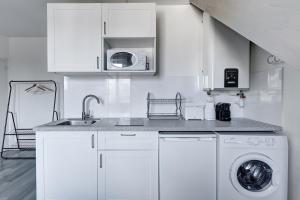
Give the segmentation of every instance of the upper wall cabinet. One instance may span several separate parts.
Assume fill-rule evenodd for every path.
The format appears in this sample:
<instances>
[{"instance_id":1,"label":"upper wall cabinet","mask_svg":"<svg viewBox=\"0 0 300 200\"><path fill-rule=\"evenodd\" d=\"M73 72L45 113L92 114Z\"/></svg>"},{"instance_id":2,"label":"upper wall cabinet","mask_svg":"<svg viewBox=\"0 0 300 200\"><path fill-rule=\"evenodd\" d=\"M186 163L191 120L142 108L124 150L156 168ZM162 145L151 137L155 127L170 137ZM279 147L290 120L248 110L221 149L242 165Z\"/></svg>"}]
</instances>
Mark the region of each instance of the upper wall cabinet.
<instances>
[{"instance_id":1,"label":"upper wall cabinet","mask_svg":"<svg viewBox=\"0 0 300 200\"><path fill-rule=\"evenodd\" d=\"M102 32L101 27L101 4L93 4L91 3L87 4L83 3L79 4L64 4L61 3L57 4L48 4L47 11L48 27L48 72L95 72L101 70L101 63L102 38L101 36Z\"/></svg>"},{"instance_id":2,"label":"upper wall cabinet","mask_svg":"<svg viewBox=\"0 0 300 200\"><path fill-rule=\"evenodd\" d=\"M202 68L204 84L204 89L209 90L241 90L249 88L249 78L250 56L250 42L246 39L237 33L211 17L208 13L204 12L203 17L204 30L203 49L203 68Z\"/></svg>"},{"instance_id":3,"label":"upper wall cabinet","mask_svg":"<svg viewBox=\"0 0 300 200\"><path fill-rule=\"evenodd\" d=\"M134 3L126 4L122 3L118 4L103 4L102 14L103 18L103 37L115 37L119 38L126 37L132 38L137 37L156 37L156 12L154 3L144 3L142 4L138 3Z\"/></svg>"},{"instance_id":4,"label":"upper wall cabinet","mask_svg":"<svg viewBox=\"0 0 300 200\"><path fill-rule=\"evenodd\" d=\"M115 74L119 73L123 74L127 73L132 74L146 74L153 75L156 71L156 7L154 3L116 3L112 4L88 3L50 3L47 8L48 14L48 72L68 73L89 72L101 72L101 74L106 74L110 73ZM116 49L129 50L136 49L144 54L146 58L145 67L138 70L132 66L120 69L108 69L108 64L107 51L111 49ZM135 66L140 63L133 60L137 57L132 56L130 61ZM122 57L117 60L127 62L126 58Z\"/></svg>"}]
</instances>

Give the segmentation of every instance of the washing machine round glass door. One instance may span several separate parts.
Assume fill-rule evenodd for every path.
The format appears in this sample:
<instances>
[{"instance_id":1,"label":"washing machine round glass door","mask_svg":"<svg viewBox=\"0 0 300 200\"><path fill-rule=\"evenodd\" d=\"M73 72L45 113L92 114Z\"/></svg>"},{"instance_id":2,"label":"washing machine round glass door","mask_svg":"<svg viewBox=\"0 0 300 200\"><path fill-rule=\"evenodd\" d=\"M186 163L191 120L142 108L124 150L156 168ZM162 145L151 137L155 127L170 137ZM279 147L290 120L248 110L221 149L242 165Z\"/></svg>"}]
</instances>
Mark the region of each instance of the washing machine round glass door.
<instances>
[{"instance_id":1,"label":"washing machine round glass door","mask_svg":"<svg viewBox=\"0 0 300 200\"><path fill-rule=\"evenodd\" d=\"M247 196L255 197L260 197L267 196L274 192L277 188L279 184L279 172L273 161L265 155L253 153L254 154L247 154L242 156L235 160L232 166L231 171L231 181L236 190L241 193Z\"/></svg>"}]
</instances>

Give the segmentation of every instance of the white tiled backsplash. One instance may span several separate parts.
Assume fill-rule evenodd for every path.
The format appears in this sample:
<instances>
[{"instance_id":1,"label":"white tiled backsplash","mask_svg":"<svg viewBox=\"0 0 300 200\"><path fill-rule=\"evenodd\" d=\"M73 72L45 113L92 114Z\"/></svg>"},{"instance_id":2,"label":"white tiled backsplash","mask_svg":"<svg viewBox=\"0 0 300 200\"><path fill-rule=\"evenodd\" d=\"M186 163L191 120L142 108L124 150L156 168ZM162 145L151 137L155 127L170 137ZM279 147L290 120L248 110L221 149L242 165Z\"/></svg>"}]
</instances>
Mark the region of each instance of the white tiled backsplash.
<instances>
[{"instance_id":1,"label":"white tiled backsplash","mask_svg":"<svg viewBox=\"0 0 300 200\"><path fill-rule=\"evenodd\" d=\"M124 77L120 78L112 77L64 77L64 117L68 118L81 117L82 99L89 94L94 94L103 99L104 105L98 105L95 100L89 100L89 106L93 113L94 117L146 117L147 107L147 93L150 92L155 98L173 98L177 92L180 92L186 100L185 102L195 104L204 105L207 97L205 92L201 88L201 80L198 76L192 77L193 76L155 77ZM228 94L220 94L215 97L216 102L227 102L232 103L232 117L243 117L243 110L236 104L238 101L238 97ZM159 107L163 110L159 112L170 112L170 106L165 109Z\"/></svg>"},{"instance_id":2,"label":"white tiled backsplash","mask_svg":"<svg viewBox=\"0 0 300 200\"><path fill-rule=\"evenodd\" d=\"M250 77L251 77L250 86L250 90L246 94L247 97L246 102L246 106L244 112L245 117L272 124L281 125L282 110L283 94L283 70L284 64L271 65L267 63L267 60L270 55L269 53L257 46L253 45L251 47L251 64L252 62Z\"/></svg>"}]
</instances>

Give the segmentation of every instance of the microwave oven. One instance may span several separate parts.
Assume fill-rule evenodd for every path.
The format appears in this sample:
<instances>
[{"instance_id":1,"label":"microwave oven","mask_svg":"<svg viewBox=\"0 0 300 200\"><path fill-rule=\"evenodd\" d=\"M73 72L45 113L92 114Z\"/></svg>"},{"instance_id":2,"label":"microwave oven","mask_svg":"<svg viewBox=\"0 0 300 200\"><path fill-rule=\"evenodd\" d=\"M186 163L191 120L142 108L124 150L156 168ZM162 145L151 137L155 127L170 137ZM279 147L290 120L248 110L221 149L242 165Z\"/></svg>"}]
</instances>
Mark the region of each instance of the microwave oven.
<instances>
[{"instance_id":1,"label":"microwave oven","mask_svg":"<svg viewBox=\"0 0 300 200\"><path fill-rule=\"evenodd\" d=\"M115 48L111 49L107 49L107 70L110 71L144 71L149 70L149 64L147 61L146 51L142 49L126 48Z\"/></svg>"}]
</instances>

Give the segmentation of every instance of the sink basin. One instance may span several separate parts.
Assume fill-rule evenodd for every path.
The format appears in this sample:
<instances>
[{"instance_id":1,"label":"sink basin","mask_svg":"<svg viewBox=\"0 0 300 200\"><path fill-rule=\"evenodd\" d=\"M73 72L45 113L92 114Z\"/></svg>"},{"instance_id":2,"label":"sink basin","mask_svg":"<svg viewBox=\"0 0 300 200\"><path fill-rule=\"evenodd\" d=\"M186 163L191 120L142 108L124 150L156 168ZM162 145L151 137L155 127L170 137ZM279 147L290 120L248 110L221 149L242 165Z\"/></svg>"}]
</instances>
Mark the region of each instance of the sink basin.
<instances>
[{"instance_id":1,"label":"sink basin","mask_svg":"<svg viewBox=\"0 0 300 200\"><path fill-rule=\"evenodd\" d=\"M97 122L94 120L69 120L62 122L56 125L59 126L88 126L93 124Z\"/></svg>"}]
</instances>

